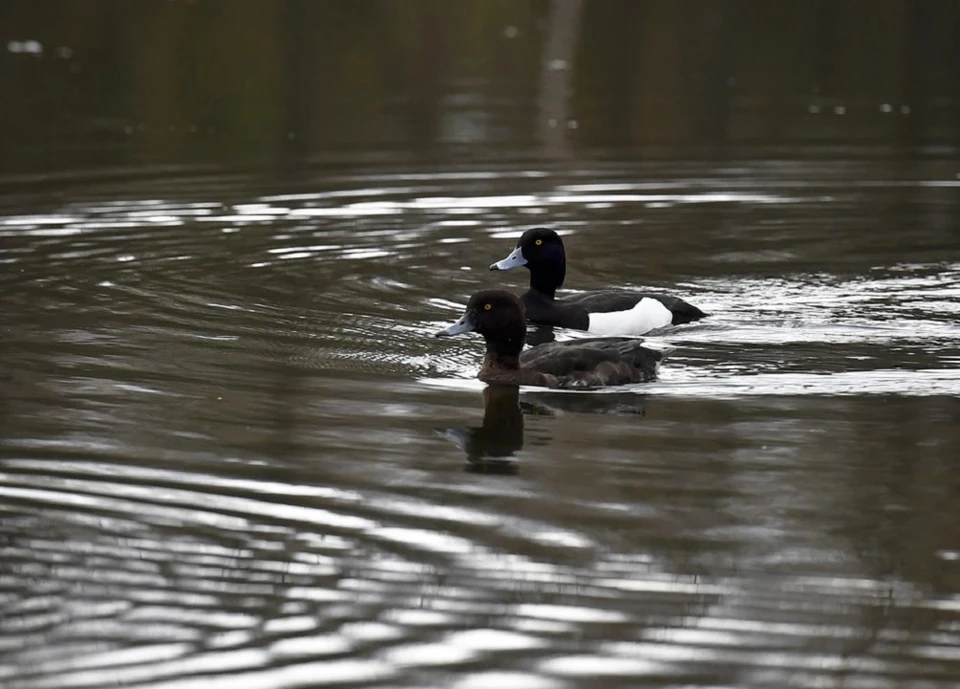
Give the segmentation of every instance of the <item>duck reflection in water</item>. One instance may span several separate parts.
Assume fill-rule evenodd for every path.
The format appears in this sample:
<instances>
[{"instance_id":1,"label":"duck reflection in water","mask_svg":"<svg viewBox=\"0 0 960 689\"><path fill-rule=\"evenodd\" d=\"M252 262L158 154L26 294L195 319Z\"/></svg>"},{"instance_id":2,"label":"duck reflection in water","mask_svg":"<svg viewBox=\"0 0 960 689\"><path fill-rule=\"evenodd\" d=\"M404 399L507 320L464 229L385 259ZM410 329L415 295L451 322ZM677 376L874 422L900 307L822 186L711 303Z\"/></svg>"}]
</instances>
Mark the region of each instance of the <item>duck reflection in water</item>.
<instances>
[{"instance_id":1,"label":"duck reflection in water","mask_svg":"<svg viewBox=\"0 0 960 689\"><path fill-rule=\"evenodd\" d=\"M519 400L519 387L514 385L490 384L483 390L484 416L481 426L445 428L436 430L438 434L454 442L466 453L469 471L508 474L518 473L517 463L511 457L524 446L524 422Z\"/></svg>"},{"instance_id":2,"label":"duck reflection in water","mask_svg":"<svg viewBox=\"0 0 960 689\"><path fill-rule=\"evenodd\" d=\"M526 392L521 400L519 385L490 384L483 390L484 416L480 426L451 427L437 429L437 434L455 443L465 452L467 459L467 471L496 474L516 474L520 468L514 454L523 449L525 441L525 416L551 418L567 413L600 414L622 414L643 417L646 412L644 396L632 393L574 394L550 392ZM549 427L541 427L531 440L536 445L547 445L550 441Z\"/></svg>"}]
</instances>

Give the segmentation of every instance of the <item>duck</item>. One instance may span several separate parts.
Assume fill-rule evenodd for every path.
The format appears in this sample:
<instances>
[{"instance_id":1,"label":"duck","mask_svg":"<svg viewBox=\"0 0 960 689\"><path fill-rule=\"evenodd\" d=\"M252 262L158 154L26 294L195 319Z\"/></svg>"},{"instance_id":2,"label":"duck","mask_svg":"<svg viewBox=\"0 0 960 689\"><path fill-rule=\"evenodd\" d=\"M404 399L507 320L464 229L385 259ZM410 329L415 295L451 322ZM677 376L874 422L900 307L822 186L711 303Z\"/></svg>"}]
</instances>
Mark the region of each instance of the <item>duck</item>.
<instances>
[{"instance_id":1,"label":"duck","mask_svg":"<svg viewBox=\"0 0 960 689\"><path fill-rule=\"evenodd\" d=\"M557 297L556 292L564 284L566 265L564 244L559 234L551 229L540 227L525 231L519 239L514 250L503 259L490 265L490 271L504 271L526 266L530 273L530 288L522 296L528 319L532 324L567 328L588 332L598 335L642 335L656 329L679 325L699 320L708 316L702 310L675 296L618 289L593 290Z\"/></svg>"},{"instance_id":2,"label":"duck","mask_svg":"<svg viewBox=\"0 0 960 689\"><path fill-rule=\"evenodd\" d=\"M597 388L647 382L654 379L667 353L642 346L642 340L629 337L597 337L539 344L524 351L526 328L526 315L523 301L511 292L499 289L487 289L473 293L460 320L436 333L434 337L449 337L472 332L482 335L486 344L486 352L477 378L486 383L553 388Z\"/></svg>"}]
</instances>

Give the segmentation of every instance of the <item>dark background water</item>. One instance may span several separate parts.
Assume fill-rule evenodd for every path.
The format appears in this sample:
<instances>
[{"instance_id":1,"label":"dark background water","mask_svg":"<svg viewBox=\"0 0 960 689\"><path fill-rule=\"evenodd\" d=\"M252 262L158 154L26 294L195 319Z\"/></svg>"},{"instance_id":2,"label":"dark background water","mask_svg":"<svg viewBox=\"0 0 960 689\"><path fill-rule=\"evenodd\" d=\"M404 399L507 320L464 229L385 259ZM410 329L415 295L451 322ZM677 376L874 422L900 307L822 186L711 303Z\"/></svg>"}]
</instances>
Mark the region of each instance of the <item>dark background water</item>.
<instances>
[{"instance_id":1,"label":"dark background water","mask_svg":"<svg viewBox=\"0 0 960 689\"><path fill-rule=\"evenodd\" d=\"M8 1L0 4L0 625L0 687L298 687L327 685L516 688L622 686L801 687L951 687L960 682L960 207L960 2L462 2ZM496 284L521 291L525 274L486 272L523 230L541 223L563 230L570 257L568 288L653 287L683 296L712 314L702 322L658 333L650 341L675 347L654 383L597 394L486 391L474 378L482 347L475 337L434 341L474 290Z\"/></svg>"},{"instance_id":2,"label":"dark background water","mask_svg":"<svg viewBox=\"0 0 960 689\"><path fill-rule=\"evenodd\" d=\"M266 164L283 170L315 162L407 161L457 163L495 159L512 163L562 152L628 159L755 156L763 148L767 156L791 159L838 148L850 155L948 154L960 135L956 106L960 91L960 48L956 40L960 11L953 1L868 0L841 2L823 0L800 3L630 1L552 3L547 1L437 0L335 2L227 0L78 0L68 3L27 0L7 0L0 9L6 53L0 63L0 84L8 97L1 113L5 173L51 172L150 163Z\"/></svg>"}]
</instances>

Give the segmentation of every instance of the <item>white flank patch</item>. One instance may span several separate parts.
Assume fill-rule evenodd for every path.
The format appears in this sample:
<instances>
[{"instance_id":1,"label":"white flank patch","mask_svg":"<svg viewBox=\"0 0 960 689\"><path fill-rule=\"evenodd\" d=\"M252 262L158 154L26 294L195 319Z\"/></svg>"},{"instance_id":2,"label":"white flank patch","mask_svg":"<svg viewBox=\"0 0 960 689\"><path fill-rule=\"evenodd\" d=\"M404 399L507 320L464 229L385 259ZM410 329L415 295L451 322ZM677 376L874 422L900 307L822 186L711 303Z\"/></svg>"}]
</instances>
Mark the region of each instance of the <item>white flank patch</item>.
<instances>
[{"instance_id":1,"label":"white flank patch","mask_svg":"<svg viewBox=\"0 0 960 689\"><path fill-rule=\"evenodd\" d=\"M664 327L672 323L672 313L658 300L650 298L643 298L631 309L624 311L618 311L603 313L590 313L588 331L594 334L606 336L627 335L640 335L654 329Z\"/></svg>"}]
</instances>

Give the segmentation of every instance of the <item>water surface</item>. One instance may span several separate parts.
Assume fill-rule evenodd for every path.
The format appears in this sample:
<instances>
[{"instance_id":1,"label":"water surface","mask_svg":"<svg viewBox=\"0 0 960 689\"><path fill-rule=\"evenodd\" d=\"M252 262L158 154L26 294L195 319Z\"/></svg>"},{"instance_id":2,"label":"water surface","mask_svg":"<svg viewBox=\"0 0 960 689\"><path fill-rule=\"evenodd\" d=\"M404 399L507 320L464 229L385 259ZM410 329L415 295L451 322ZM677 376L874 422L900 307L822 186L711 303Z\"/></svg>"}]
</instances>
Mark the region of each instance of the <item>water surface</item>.
<instances>
[{"instance_id":1,"label":"water surface","mask_svg":"<svg viewBox=\"0 0 960 689\"><path fill-rule=\"evenodd\" d=\"M960 680L960 129L955 2L779 3L627 2L401 3L113 2L54 4L13 0L0 5L0 128L0 582L0 685L3 689L371 687L537 688L610 687L954 688ZM618 286L676 293L710 313L709 319L649 335L649 344L674 349L653 383L592 393L485 388L475 377L484 345L476 336L434 340L479 287L524 288L525 272L490 273L523 231L542 224L561 230L569 252L568 290Z\"/></svg>"},{"instance_id":2,"label":"water surface","mask_svg":"<svg viewBox=\"0 0 960 689\"><path fill-rule=\"evenodd\" d=\"M278 194L254 178L198 178L129 187L109 197L94 185L69 204L41 204L3 217L4 399L2 459L3 675L6 687L395 685L559 687L655 683L721 686L899 685L951 686L960 675L957 518L960 266L953 226L958 188L946 165L928 164L912 180L892 179L864 165L837 174L813 162L805 166L608 165L570 175L545 166L519 170L451 170L445 175L370 171L321 176ZM656 333L650 343L675 347L655 383L596 394L536 392L485 395L474 377L483 345L475 336L439 342L429 335L454 318L473 289L497 283L520 291L525 274L486 272L524 228L548 221L563 229L571 258L568 284L581 289L614 284L680 293L712 314L701 322Z\"/></svg>"}]
</instances>

